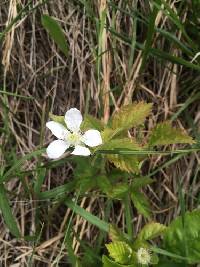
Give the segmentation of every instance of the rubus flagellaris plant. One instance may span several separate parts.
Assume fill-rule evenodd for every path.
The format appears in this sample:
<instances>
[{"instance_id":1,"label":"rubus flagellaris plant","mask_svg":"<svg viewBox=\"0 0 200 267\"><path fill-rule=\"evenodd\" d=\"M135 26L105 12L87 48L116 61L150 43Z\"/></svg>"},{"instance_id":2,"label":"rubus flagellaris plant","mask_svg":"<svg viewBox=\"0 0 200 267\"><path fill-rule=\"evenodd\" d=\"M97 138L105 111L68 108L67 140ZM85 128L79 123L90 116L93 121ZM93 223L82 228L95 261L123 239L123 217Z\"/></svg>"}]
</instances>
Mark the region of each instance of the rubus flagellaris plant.
<instances>
[{"instance_id":1,"label":"rubus flagellaris plant","mask_svg":"<svg viewBox=\"0 0 200 267\"><path fill-rule=\"evenodd\" d=\"M115 113L106 125L100 120L88 115L83 118L78 110L73 108L66 112L65 116L58 116L50 114L51 121L47 122L47 126L59 140L53 142L47 148L47 153L50 158L57 158L62 155L67 150L71 151L73 155L78 156L73 159L75 163L74 178L72 190L79 190L80 194L92 193L94 189L96 195L104 194L109 199L115 199L125 204L129 198L137 211L149 221L137 236L130 236L131 233L130 228L127 234L122 233L114 225L110 225L109 235L111 240L106 246L109 256L104 255L102 261L104 267L124 266L135 267L156 265L154 266L166 267L177 264L173 266L178 266L183 263L193 264L200 260L200 227L198 223L200 212L194 211L185 215L186 223L194 223L193 231L186 233L179 217L168 227L155 222L151 222L151 207L148 200L141 190L143 187L155 182L151 177L141 175L141 171L143 163L151 154L169 154L174 152L168 145L177 144L195 144L194 140L186 132L179 128L172 127L170 121L165 121L158 124L149 132L144 131L144 125L152 110L152 103L139 102L124 106ZM183 238L187 238L191 243L190 249L186 251L179 248ZM162 241L160 250L152 240L159 237ZM159 150L164 146L168 146L167 150ZM58 141L62 143L62 146L55 144ZM166 251L168 252L164 257L163 253ZM170 255L173 260L170 260Z\"/></svg>"}]
</instances>

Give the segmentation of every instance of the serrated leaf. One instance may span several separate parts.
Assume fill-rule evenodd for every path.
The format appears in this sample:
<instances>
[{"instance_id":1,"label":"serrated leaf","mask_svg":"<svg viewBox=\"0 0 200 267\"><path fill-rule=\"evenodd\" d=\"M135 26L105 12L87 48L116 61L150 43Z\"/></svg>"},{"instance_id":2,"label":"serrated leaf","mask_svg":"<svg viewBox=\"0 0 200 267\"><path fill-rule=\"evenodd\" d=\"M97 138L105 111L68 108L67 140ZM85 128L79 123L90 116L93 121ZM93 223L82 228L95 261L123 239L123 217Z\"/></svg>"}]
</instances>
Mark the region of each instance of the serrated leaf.
<instances>
[{"instance_id":1,"label":"serrated leaf","mask_svg":"<svg viewBox=\"0 0 200 267\"><path fill-rule=\"evenodd\" d=\"M113 262L115 261L110 260L107 256L103 255L102 259L103 265L103 267L120 267L123 265Z\"/></svg>"},{"instance_id":2,"label":"serrated leaf","mask_svg":"<svg viewBox=\"0 0 200 267\"><path fill-rule=\"evenodd\" d=\"M82 191L80 192L85 192L91 189L96 186L96 179L94 179L94 178L99 171L99 169L95 166L97 165L93 166L92 167L90 159L86 157L78 157L73 160L76 164L76 166L73 173L75 178L76 183L76 187Z\"/></svg>"},{"instance_id":3,"label":"serrated leaf","mask_svg":"<svg viewBox=\"0 0 200 267\"><path fill-rule=\"evenodd\" d=\"M123 265L115 262L108 258L107 256L103 255L102 259L103 265L103 267L138 267L138 266L134 264L128 265Z\"/></svg>"},{"instance_id":4,"label":"serrated leaf","mask_svg":"<svg viewBox=\"0 0 200 267\"><path fill-rule=\"evenodd\" d=\"M121 136L122 131L120 130L122 129L115 129L109 128L105 128L101 133L101 134L103 141L104 144L107 143L114 138L118 138L116 137L120 138L119 135ZM122 136L124 137L122 138L127 137L127 132L126 135Z\"/></svg>"},{"instance_id":5,"label":"serrated leaf","mask_svg":"<svg viewBox=\"0 0 200 267\"><path fill-rule=\"evenodd\" d=\"M165 122L157 124L155 128L152 131L149 141L149 145L152 146L160 145L179 144L177 143L193 144L194 142L194 140L188 134L183 132L183 130L176 128L174 128L172 127L170 122L168 121Z\"/></svg>"},{"instance_id":6,"label":"serrated leaf","mask_svg":"<svg viewBox=\"0 0 200 267\"><path fill-rule=\"evenodd\" d=\"M17 225L16 220L12 213L11 207L10 207L9 203L4 186L1 183L0 188L0 209L2 213L3 217L5 221L5 223L11 233L15 236L19 238L21 235L19 229Z\"/></svg>"},{"instance_id":7,"label":"serrated leaf","mask_svg":"<svg viewBox=\"0 0 200 267\"><path fill-rule=\"evenodd\" d=\"M57 44L59 48L64 54L66 57L68 54L68 46L66 41L65 36L62 29L55 19L47 15L43 15L42 18L42 23L43 27L47 30L51 37L55 42Z\"/></svg>"},{"instance_id":8,"label":"serrated leaf","mask_svg":"<svg viewBox=\"0 0 200 267\"><path fill-rule=\"evenodd\" d=\"M150 103L138 102L140 103L135 103L130 105L124 106L116 113L114 115L112 121L112 128L115 129L120 128L126 130L131 129L129 128L135 127L139 125L143 124L146 118L150 113L152 108L152 104Z\"/></svg>"},{"instance_id":9,"label":"serrated leaf","mask_svg":"<svg viewBox=\"0 0 200 267\"><path fill-rule=\"evenodd\" d=\"M124 235L121 231L116 225L110 224L109 227L109 237L113 242L120 241L126 241L126 239Z\"/></svg>"},{"instance_id":10,"label":"serrated leaf","mask_svg":"<svg viewBox=\"0 0 200 267\"><path fill-rule=\"evenodd\" d=\"M150 205L148 200L147 199L144 195L144 194L139 191L133 191L131 194L131 198L134 205L138 211L139 213L148 218L150 217L151 211Z\"/></svg>"},{"instance_id":11,"label":"serrated leaf","mask_svg":"<svg viewBox=\"0 0 200 267\"><path fill-rule=\"evenodd\" d=\"M129 190L129 186L128 184L120 183L121 184L116 184L112 190L108 191L108 195L112 198L121 199L123 199Z\"/></svg>"},{"instance_id":12,"label":"serrated leaf","mask_svg":"<svg viewBox=\"0 0 200 267\"><path fill-rule=\"evenodd\" d=\"M140 161L137 156L120 155L107 155L107 159L114 164L116 168L118 168L123 171L125 171L129 173L133 173L138 174L140 170Z\"/></svg>"},{"instance_id":13,"label":"serrated leaf","mask_svg":"<svg viewBox=\"0 0 200 267\"><path fill-rule=\"evenodd\" d=\"M106 143L102 146L101 145L101 149L112 150L122 149L137 150L142 150L142 147L136 142L134 138L115 138L117 139L113 139Z\"/></svg>"},{"instance_id":14,"label":"serrated leaf","mask_svg":"<svg viewBox=\"0 0 200 267\"><path fill-rule=\"evenodd\" d=\"M139 234L138 237L138 239L143 240L151 240L159 236L164 233L164 232L167 228L167 227L159 223L153 222L146 224L142 229Z\"/></svg>"},{"instance_id":15,"label":"serrated leaf","mask_svg":"<svg viewBox=\"0 0 200 267\"><path fill-rule=\"evenodd\" d=\"M184 217L184 227L182 221L182 217L179 217L172 222L168 227L164 235L164 246L166 250L172 253L185 257L189 258L188 263L191 264L199 263L200 261L200 210L196 210L191 212L186 212L185 216Z\"/></svg>"},{"instance_id":16,"label":"serrated leaf","mask_svg":"<svg viewBox=\"0 0 200 267\"><path fill-rule=\"evenodd\" d=\"M141 162L143 158L140 156L127 155L111 154L107 154L106 156L109 161L112 162L115 166L123 171L129 172L138 173L140 169L140 162ZM125 149L142 150L142 149L136 142L132 137L132 139L128 138L124 138L122 139L114 139L107 143L102 146L101 145L101 149L112 150L120 149Z\"/></svg>"},{"instance_id":17,"label":"serrated leaf","mask_svg":"<svg viewBox=\"0 0 200 267\"><path fill-rule=\"evenodd\" d=\"M104 125L102 121L92 116L87 114L87 115L84 116L84 119L81 125L81 130L85 131L91 129L95 129L101 131L104 129Z\"/></svg>"},{"instance_id":18,"label":"serrated leaf","mask_svg":"<svg viewBox=\"0 0 200 267\"><path fill-rule=\"evenodd\" d=\"M114 259L117 263L124 264L128 264L130 261L132 254L132 250L130 246L126 243L122 241L117 241L109 244L106 244L106 247L108 250L110 257Z\"/></svg>"},{"instance_id":19,"label":"serrated leaf","mask_svg":"<svg viewBox=\"0 0 200 267\"><path fill-rule=\"evenodd\" d=\"M139 189L143 187L144 186L148 185L156 181L154 181L154 180L148 177L140 177L138 178L134 178L131 186L133 190L135 189Z\"/></svg>"},{"instance_id":20,"label":"serrated leaf","mask_svg":"<svg viewBox=\"0 0 200 267\"><path fill-rule=\"evenodd\" d=\"M108 193L112 190L112 186L108 178L109 177L107 177L104 175L99 175L96 179L97 186L99 187L101 191L107 194L110 194Z\"/></svg>"}]
</instances>

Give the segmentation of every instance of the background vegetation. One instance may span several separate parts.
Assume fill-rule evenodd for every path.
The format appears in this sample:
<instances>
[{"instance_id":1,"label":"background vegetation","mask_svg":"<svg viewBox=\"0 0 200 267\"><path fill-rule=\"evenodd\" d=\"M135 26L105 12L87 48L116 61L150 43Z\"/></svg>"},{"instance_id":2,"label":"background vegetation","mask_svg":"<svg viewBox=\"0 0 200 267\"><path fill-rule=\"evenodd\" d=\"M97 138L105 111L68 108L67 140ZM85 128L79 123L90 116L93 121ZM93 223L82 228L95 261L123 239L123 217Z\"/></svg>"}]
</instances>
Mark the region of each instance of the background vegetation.
<instances>
[{"instance_id":1,"label":"background vegetation","mask_svg":"<svg viewBox=\"0 0 200 267\"><path fill-rule=\"evenodd\" d=\"M199 60L200 32L200 6L198 0L185 1L163 0L158 1L134 0L113 1L99 0L47 1L0 0L0 30L1 54L0 93L0 175L1 179L0 196L0 206L7 218L0 217L0 263L4 266L72 266L79 255L88 266L100 266L101 255L105 251L104 244L108 241L108 237L94 225L100 222L91 223L84 219L92 213L106 222L113 222L126 231L124 208L118 201L108 201L94 192L85 194L81 199L79 193L70 191L70 183L74 178L73 169L76 163L70 156L55 162L50 162L42 149L48 145L51 137L45 126L49 112L62 115L71 107L78 107L84 114L88 113L107 121L120 106L136 101L143 101L153 103L153 112L142 130L148 132L156 123L166 119L171 120L177 126L187 129L188 133L198 141L200 137L199 130L200 117L199 106L200 65ZM142 171L145 176L150 173L156 182L146 188L144 192L150 200L153 213L152 218L161 223L167 224L183 210L191 210L199 206L199 154L195 152L186 154L175 154L169 156L153 155L144 163ZM44 14L54 17L61 26L65 35L66 45L60 47L54 42L44 27ZM136 234L147 221L133 209L133 229ZM65 202L67 196L76 200L79 206L91 213L81 216L81 210L74 210L71 203ZM25 239L16 239L12 233L16 234L19 228ZM10 206L15 217L18 229L12 222ZM40 196L39 191L49 191ZM55 199L61 193L63 197ZM94 222L95 217L88 220Z\"/></svg>"}]
</instances>

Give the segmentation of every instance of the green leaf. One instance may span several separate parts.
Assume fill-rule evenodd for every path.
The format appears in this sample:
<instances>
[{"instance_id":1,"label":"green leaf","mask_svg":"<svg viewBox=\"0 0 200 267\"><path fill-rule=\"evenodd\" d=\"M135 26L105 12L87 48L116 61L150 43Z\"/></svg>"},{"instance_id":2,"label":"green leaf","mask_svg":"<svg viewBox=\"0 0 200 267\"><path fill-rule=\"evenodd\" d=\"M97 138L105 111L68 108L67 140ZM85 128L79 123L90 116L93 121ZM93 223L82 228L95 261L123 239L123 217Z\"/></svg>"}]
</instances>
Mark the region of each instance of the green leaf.
<instances>
[{"instance_id":1,"label":"green leaf","mask_svg":"<svg viewBox=\"0 0 200 267\"><path fill-rule=\"evenodd\" d=\"M107 155L107 159L115 165L115 167L119 168L120 170L125 171L129 173L139 173L140 169L140 162L139 158L135 156L123 155Z\"/></svg>"},{"instance_id":2,"label":"green leaf","mask_svg":"<svg viewBox=\"0 0 200 267\"><path fill-rule=\"evenodd\" d=\"M121 135L122 131L121 129L114 129L110 128L106 128L101 132L102 140L103 138L103 143L106 144L111 140L114 138L118 138L116 137L120 138L119 136ZM127 132L125 136L122 137L127 137Z\"/></svg>"},{"instance_id":3,"label":"green leaf","mask_svg":"<svg viewBox=\"0 0 200 267\"><path fill-rule=\"evenodd\" d=\"M127 130L133 127L143 124L146 118L150 113L152 108L152 104L150 103L138 102L140 103L135 103L130 105L124 106L116 113L114 115L112 121L112 128L115 129L119 128L125 130Z\"/></svg>"},{"instance_id":4,"label":"green leaf","mask_svg":"<svg viewBox=\"0 0 200 267\"><path fill-rule=\"evenodd\" d=\"M73 190L74 190L76 183L75 185L75 181L71 181L66 184L59 186L47 191L42 192L41 191L38 195L39 198L44 200L45 199L52 199L56 198L54 199L62 198L66 195L68 194Z\"/></svg>"},{"instance_id":5,"label":"green leaf","mask_svg":"<svg viewBox=\"0 0 200 267\"><path fill-rule=\"evenodd\" d=\"M147 199L144 195L144 194L139 191L136 191L136 190L131 193L131 198L134 205L138 211L139 213L148 218L150 217L151 211L150 205Z\"/></svg>"},{"instance_id":6,"label":"green leaf","mask_svg":"<svg viewBox=\"0 0 200 267\"><path fill-rule=\"evenodd\" d=\"M118 183L120 184L116 184L108 193L108 194L111 198L122 199L123 199L129 190L129 185L124 183Z\"/></svg>"},{"instance_id":7,"label":"green leaf","mask_svg":"<svg viewBox=\"0 0 200 267\"><path fill-rule=\"evenodd\" d=\"M155 238L159 236L164 233L165 230L167 229L166 226L163 225L159 223L153 222L146 224L142 229L139 234L138 237L139 240L150 240Z\"/></svg>"},{"instance_id":8,"label":"green leaf","mask_svg":"<svg viewBox=\"0 0 200 267\"><path fill-rule=\"evenodd\" d=\"M80 187L81 192L85 192L91 189L96 186L97 182L101 179L98 174L100 171L99 166L101 166L101 162L99 160L98 163L100 165L94 164L91 165L91 159L87 157L78 157L73 159L73 160L76 164L76 166L73 173L76 181L76 186L79 190Z\"/></svg>"},{"instance_id":9,"label":"green leaf","mask_svg":"<svg viewBox=\"0 0 200 267\"><path fill-rule=\"evenodd\" d=\"M2 183L8 181L13 174L16 174L17 170L22 168L22 164L26 161L34 157L41 156L43 152L44 153L46 149L40 149L42 150L37 150L30 153L26 155L20 159L16 161L14 165L9 169L8 170L6 173L5 172L1 178L0 176L0 183Z\"/></svg>"},{"instance_id":10,"label":"green leaf","mask_svg":"<svg viewBox=\"0 0 200 267\"><path fill-rule=\"evenodd\" d=\"M36 195L39 195L42 187L42 185L44 181L46 173L46 168L38 168L37 172L36 173L36 179L34 183L34 191Z\"/></svg>"},{"instance_id":11,"label":"green leaf","mask_svg":"<svg viewBox=\"0 0 200 267\"><path fill-rule=\"evenodd\" d=\"M118 241L127 241L126 237L124 235L121 231L116 225L110 224L109 227L109 237L113 242Z\"/></svg>"},{"instance_id":12,"label":"green leaf","mask_svg":"<svg viewBox=\"0 0 200 267\"><path fill-rule=\"evenodd\" d=\"M155 254L153 253L151 256L151 264L153 265L157 265L159 261L159 257Z\"/></svg>"},{"instance_id":13,"label":"green leaf","mask_svg":"<svg viewBox=\"0 0 200 267\"><path fill-rule=\"evenodd\" d=\"M104 125L102 121L92 116L87 114L87 115L84 116L84 119L81 125L81 130L85 131L91 129L95 129L99 131L102 131L104 129Z\"/></svg>"},{"instance_id":14,"label":"green leaf","mask_svg":"<svg viewBox=\"0 0 200 267\"><path fill-rule=\"evenodd\" d=\"M106 222L100 219L96 216L87 211L83 208L78 205L69 199L65 201L65 204L77 214L78 214L86 220L92 224L97 226L99 229L104 231L107 232L109 231L109 224Z\"/></svg>"},{"instance_id":15,"label":"green leaf","mask_svg":"<svg viewBox=\"0 0 200 267\"><path fill-rule=\"evenodd\" d=\"M110 194L108 193L112 190L112 186L107 176L104 175L100 175L96 177L96 181L97 185L100 189L103 192L107 194ZM94 180L94 177L93 178Z\"/></svg>"},{"instance_id":16,"label":"green leaf","mask_svg":"<svg viewBox=\"0 0 200 267\"><path fill-rule=\"evenodd\" d=\"M61 116L55 115L51 113L49 113L49 118L54 121L62 124L65 126L66 126L65 119L64 121L64 116Z\"/></svg>"},{"instance_id":17,"label":"green leaf","mask_svg":"<svg viewBox=\"0 0 200 267\"><path fill-rule=\"evenodd\" d=\"M171 262L167 261L162 261L158 263L157 267L183 267L182 264L175 263L170 261Z\"/></svg>"},{"instance_id":18,"label":"green leaf","mask_svg":"<svg viewBox=\"0 0 200 267\"><path fill-rule=\"evenodd\" d=\"M148 177L141 177L137 178L134 178L132 183L131 187L133 190L142 188L142 187L150 184L156 181L154 181L154 180Z\"/></svg>"},{"instance_id":19,"label":"green leaf","mask_svg":"<svg viewBox=\"0 0 200 267\"><path fill-rule=\"evenodd\" d=\"M100 149L103 150L103 149L110 150L122 149L133 150L142 150L142 147L136 142L134 138L115 138L106 143L102 145Z\"/></svg>"},{"instance_id":20,"label":"green leaf","mask_svg":"<svg viewBox=\"0 0 200 267\"><path fill-rule=\"evenodd\" d=\"M103 255L102 259L103 265L103 267L125 267L123 266L130 267L137 267L134 265L122 265L115 262L108 258L107 256Z\"/></svg>"},{"instance_id":21,"label":"green leaf","mask_svg":"<svg viewBox=\"0 0 200 267\"><path fill-rule=\"evenodd\" d=\"M142 69L143 70L146 63L151 46L152 46L153 38L155 30L155 26L157 15L159 11L159 9L154 5L153 4L153 9L150 15L149 14L149 19L147 35L146 40L144 47L144 50L142 52L142 62L140 70L140 73Z\"/></svg>"},{"instance_id":22,"label":"green leaf","mask_svg":"<svg viewBox=\"0 0 200 267\"><path fill-rule=\"evenodd\" d=\"M149 140L149 144L150 146L163 145L175 144L180 143L193 144L194 142L194 140L187 134L183 132L183 130L175 128L172 127L170 122L168 121L165 122L157 124L155 128L153 129Z\"/></svg>"},{"instance_id":23,"label":"green leaf","mask_svg":"<svg viewBox=\"0 0 200 267\"><path fill-rule=\"evenodd\" d=\"M164 235L164 245L165 249L172 253L185 257L189 258L188 261L189 264L193 264L198 263L200 262L200 210L196 210L191 212L186 212L185 216L184 217L184 226L183 224L182 217L179 217L172 222L168 227Z\"/></svg>"},{"instance_id":24,"label":"green leaf","mask_svg":"<svg viewBox=\"0 0 200 267\"><path fill-rule=\"evenodd\" d=\"M106 157L109 161L113 163L116 167L123 171L138 173L140 169L140 163L143 158L141 156L125 155L111 154L107 154ZM107 143L100 147L102 148L99 149L104 149L104 148L108 150L113 150L114 153L115 151L115 150L120 148L125 149L142 150L142 149L136 142L133 138L124 138L122 139L114 139Z\"/></svg>"},{"instance_id":25,"label":"green leaf","mask_svg":"<svg viewBox=\"0 0 200 267\"><path fill-rule=\"evenodd\" d=\"M13 235L19 238L21 235L19 229L17 225L16 220L12 213L11 207L10 207L9 203L4 186L2 185L0 185L0 209L2 213L3 217L5 221L5 223L8 228Z\"/></svg>"},{"instance_id":26,"label":"green leaf","mask_svg":"<svg viewBox=\"0 0 200 267\"><path fill-rule=\"evenodd\" d=\"M159 267L182 267L182 264L178 264L173 262L158 262L160 263L156 266Z\"/></svg>"},{"instance_id":27,"label":"green leaf","mask_svg":"<svg viewBox=\"0 0 200 267\"><path fill-rule=\"evenodd\" d=\"M68 46L63 31L60 26L57 22L56 20L51 17L47 15L43 15L42 18L42 23L43 27L47 30L51 37L55 42L58 46L59 48L64 54L66 57L68 54Z\"/></svg>"},{"instance_id":28,"label":"green leaf","mask_svg":"<svg viewBox=\"0 0 200 267\"><path fill-rule=\"evenodd\" d=\"M132 255L132 250L130 246L124 242L122 241L118 241L107 244L106 245L106 249L107 247L110 257L112 258L118 263L122 264L126 264L130 263L130 262Z\"/></svg>"}]
</instances>

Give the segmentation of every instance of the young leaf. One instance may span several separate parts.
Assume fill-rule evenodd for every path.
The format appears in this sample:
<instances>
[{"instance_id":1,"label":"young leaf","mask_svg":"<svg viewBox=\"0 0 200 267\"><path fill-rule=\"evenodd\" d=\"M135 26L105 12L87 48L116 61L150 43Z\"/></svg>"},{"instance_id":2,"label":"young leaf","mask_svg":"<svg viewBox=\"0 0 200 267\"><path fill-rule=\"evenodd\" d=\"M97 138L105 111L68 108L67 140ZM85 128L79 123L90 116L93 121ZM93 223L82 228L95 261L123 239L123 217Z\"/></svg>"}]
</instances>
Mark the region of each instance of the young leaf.
<instances>
[{"instance_id":1,"label":"young leaf","mask_svg":"<svg viewBox=\"0 0 200 267\"><path fill-rule=\"evenodd\" d=\"M117 155L107 155L107 159L114 164L116 168L118 168L123 171L125 171L129 173L133 173L138 174L140 170L140 161L138 157L130 155L131 156L125 155L119 155L115 154Z\"/></svg>"},{"instance_id":2,"label":"young leaf","mask_svg":"<svg viewBox=\"0 0 200 267\"><path fill-rule=\"evenodd\" d=\"M107 176L103 175L98 175L96 178L96 182L98 187L99 187L101 191L107 194L110 194L108 193L112 190L112 186L110 181L109 180ZM94 180L94 177L93 178Z\"/></svg>"},{"instance_id":3,"label":"young leaf","mask_svg":"<svg viewBox=\"0 0 200 267\"><path fill-rule=\"evenodd\" d=\"M180 129L174 128L172 127L170 122L169 121L165 121L167 122L160 123L156 125L152 132L149 140L149 144L150 146L163 145L175 144L180 143L193 144L194 142L194 140L190 136L185 133Z\"/></svg>"},{"instance_id":4,"label":"young leaf","mask_svg":"<svg viewBox=\"0 0 200 267\"><path fill-rule=\"evenodd\" d=\"M124 235L121 231L116 225L110 224L109 227L109 237L113 242L120 241L127 241L126 237Z\"/></svg>"},{"instance_id":5,"label":"young leaf","mask_svg":"<svg viewBox=\"0 0 200 267\"><path fill-rule=\"evenodd\" d=\"M131 150L142 150L142 147L132 138L116 138L111 140L100 147L101 150L113 150L113 151L118 149Z\"/></svg>"},{"instance_id":6,"label":"young leaf","mask_svg":"<svg viewBox=\"0 0 200 267\"><path fill-rule=\"evenodd\" d=\"M200 261L200 210L196 210L191 212L186 212L184 219L184 226L182 221L182 217L179 217L172 222L168 227L164 235L164 245L165 249L172 253L188 258L188 263L191 264L199 263Z\"/></svg>"},{"instance_id":7,"label":"young leaf","mask_svg":"<svg viewBox=\"0 0 200 267\"><path fill-rule=\"evenodd\" d=\"M59 48L64 54L66 57L68 54L68 46L66 41L65 36L60 26L57 22L56 20L51 17L47 15L43 15L42 18L42 23L43 27L47 30L51 37L55 42L58 46Z\"/></svg>"},{"instance_id":8,"label":"young leaf","mask_svg":"<svg viewBox=\"0 0 200 267\"><path fill-rule=\"evenodd\" d=\"M148 218L150 217L151 209L150 210L150 205L147 199L144 195L144 194L137 190L136 192L136 190L131 193L131 198L134 205L138 211L139 213Z\"/></svg>"},{"instance_id":9,"label":"young leaf","mask_svg":"<svg viewBox=\"0 0 200 267\"><path fill-rule=\"evenodd\" d=\"M115 262L108 258L107 256L103 255L102 259L103 265L103 267L136 267L136 266L135 264L127 265L122 265Z\"/></svg>"},{"instance_id":10,"label":"young leaf","mask_svg":"<svg viewBox=\"0 0 200 267\"><path fill-rule=\"evenodd\" d=\"M104 125L102 121L92 116L87 114L87 115L84 116L84 119L81 125L81 130L85 131L91 129L95 129L101 131L104 129Z\"/></svg>"},{"instance_id":11,"label":"young leaf","mask_svg":"<svg viewBox=\"0 0 200 267\"><path fill-rule=\"evenodd\" d=\"M12 213L11 207L10 207L9 203L4 186L1 183L0 188L0 209L2 213L6 225L10 231L14 236L19 237L21 236L19 229L17 225L16 220Z\"/></svg>"},{"instance_id":12,"label":"young leaf","mask_svg":"<svg viewBox=\"0 0 200 267\"><path fill-rule=\"evenodd\" d=\"M49 118L54 121L62 124L65 126L66 126L65 119L64 121L64 116L61 116L55 115L51 113L49 113Z\"/></svg>"},{"instance_id":13,"label":"young leaf","mask_svg":"<svg viewBox=\"0 0 200 267\"><path fill-rule=\"evenodd\" d=\"M124 106L116 113L114 115L112 121L112 128L115 129L119 128L125 130L127 130L133 127L143 124L146 118L150 113L152 108L152 104L148 103L140 102L139 103L135 103L130 105Z\"/></svg>"},{"instance_id":14,"label":"young leaf","mask_svg":"<svg viewBox=\"0 0 200 267\"><path fill-rule=\"evenodd\" d=\"M140 169L140 163L142 159L142 157L130 155L109 154L108 154L106 156L108 160L114 164L115 166L123 171L138 173ZM115 150L120 148L122 149L126 149L141 150L142 148L136 143L134 139L126 138L122 138L124 139L114 139L109 142L104 144L100 149L112 150L115 151Z\"/></svg>"},{"instance_id":15,"label":"young leaf","mask_svg":"<svg viewBox=\"0 0 200 267\"><path fill-rule=\"evenodd\" d=\"M154 180L148 177L138 177L140 178L135 178L134 177L133 182L131 186L133 190L142 188L142 187L150 184L156 181L154 181Z\"/></svg>"},{"instance_id":16,"label":"young leaf","mask_svg":"<svg viewBox=\"0 0 200 267\"><path fill-rule=\"evenodd\" d=\"M101 134L103 141L104 144L107 143L114 138L118 138L117 137L119 138L119 136L121 133L122 132L121 129L115 129L109 128L105 128L101 133ZM127 133L126 136L127 138Z\"/></svg>"},{"instance_id":17,"label":"young leaf","mask_svg":"<svg viewBox=\"0 0 200 267\"><path fill-rule=\"evenodd\" d=\"M109 252L110 257L114 259L117 263L124 264L128 264L130 261L132 254L132 250L130 246L129 245L122 241L117 241L109 244L106 244L106 246Z\"/></svg>"},{"instance_id":18,"label":"young leaf","mask_svg":"<svg viewBox=\"0 0 200 267\"><path fill-rule=\"evenodd\" d=\"M115 185L111 191L107 193L109 194L108 195L112 198L120 199L124 198L127 193L129 190L129 185L124 183L120 183L120 184Z\"/></svg>"},{"instance_id":19,"label":"young leaf","mask_svg":"<svg viewBox=\"0 0 200 267\"><path fill-rule=\"evenodd\" d=\"M143 240L150 240L155 238L162 234L166 230L166 226L163 225L159 223L153 222L146 224L142 229L139 234L138 237L138 239Z\"/></svg>"}]
</instances>

